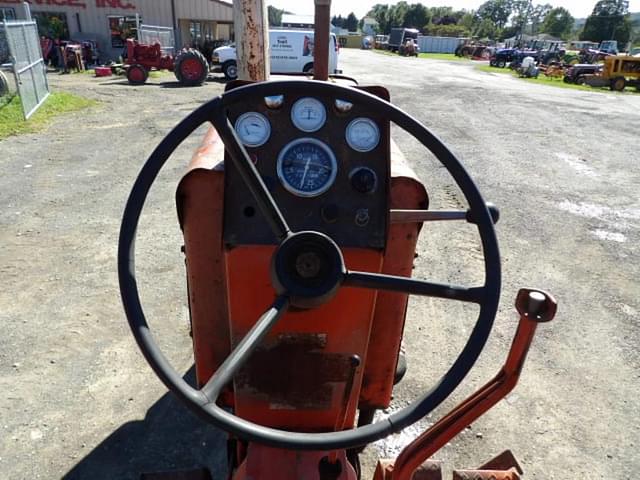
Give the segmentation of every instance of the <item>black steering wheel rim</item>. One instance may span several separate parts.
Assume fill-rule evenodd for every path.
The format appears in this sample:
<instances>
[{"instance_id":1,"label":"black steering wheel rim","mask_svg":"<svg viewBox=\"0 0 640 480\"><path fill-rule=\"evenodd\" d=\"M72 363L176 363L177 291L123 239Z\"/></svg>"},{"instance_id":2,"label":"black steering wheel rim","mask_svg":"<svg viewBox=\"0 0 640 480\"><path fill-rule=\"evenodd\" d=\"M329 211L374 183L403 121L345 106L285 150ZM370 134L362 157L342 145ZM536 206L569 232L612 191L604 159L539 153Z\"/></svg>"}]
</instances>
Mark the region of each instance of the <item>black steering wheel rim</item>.
<instances>
[{"instance_id":1,"label":"black steering wheel rim","mask_svg":"<svg viewBox=\"0 0 640 480\"><path fill-rule=\"evenodd\" d=\"M455 155L432 133L416 120L388 102L361 90L329 83L304 81L276 81L252 84L231 90L196 109L176 126L155 149L143 167L133 186L124 211L119 240L118 257L118 270L121 295L126 315L133 334L145 358L163 383L197 414L214 425L243 439L281 448L300 450L329 450L359 447L395 433L420 420L435 408L454 391L474 365L488 339L498 307L501 280L499 250L491 215L477 187ZM149 190L161 168L173 152L193 131L206 122L220 125L221 117L226 121L225 107L252 97L265 97L284 93L309 95L311 88L322 95L351 102L365 104L416 138L445 166L460 188L470 206L470 212L479 231L484 255L485 285L477 289L482 296L473 301L481 306L478 318L464 347L450 368L432 388L408 406L376 423L344 431L320 433L289 432L255 424L235 416L220 407L203 392L188 385L169 363L154 340L144 314L138 292L135 271L135 241L138 222ZM233 138L221 136L232 157L246 153L233 133ZM286 308L288 300L282 296L275 302L279 307ZM277 322L277 312L270 321ZM271 220L272 224L278 224L278 218ZM266 334L267 330L254 335Z\"/></svg>"}]
</instances>

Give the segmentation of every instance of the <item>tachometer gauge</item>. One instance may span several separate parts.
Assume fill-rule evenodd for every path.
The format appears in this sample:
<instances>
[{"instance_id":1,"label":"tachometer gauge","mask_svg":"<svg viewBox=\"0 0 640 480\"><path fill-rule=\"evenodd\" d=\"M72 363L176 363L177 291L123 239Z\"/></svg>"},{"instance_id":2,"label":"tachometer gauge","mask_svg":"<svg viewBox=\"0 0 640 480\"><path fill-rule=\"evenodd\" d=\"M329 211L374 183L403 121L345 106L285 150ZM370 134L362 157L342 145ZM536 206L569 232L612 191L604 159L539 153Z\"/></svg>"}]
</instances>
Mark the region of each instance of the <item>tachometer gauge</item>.
<instances>
[{"instance_id":1,"label":"tachometer gauge","mask_svg":"<svg viewBox=\"0 0 640 480\"><path fill-rule=\"evenodd\" d=\"M297 100L291 109L291 118L294 125L299 129L305 132L314 132L320 129L324 124L326 120L326 111L324 106L319 100L308 97Z\"/></svg>"},{"instance_id":2,"label":"tachometer gauge","mask_svg":"<svg viewBox=\"0 0 640 480\"><path fill-rule=\"evenodd\" d=\"M380 137L379 129L375 122L371 119L360 117L351 121L347 127L346 132L346 140L350 147L359 152L367 152L373 150L378 144Z\"/></svg>"},{"instance_id":3,"label":"tachometer gauge","mask_svg":"<svg viewBox=\"0 0 640 480\"><path fill-rule=\"evenodd\" d=\"M285 189L294 194L303 197L315 197L327 191L334 183L337 173L337 161L331 149L321 141L311 138L302 138L293 141L286 145L278 156L277 165L277 174Z\"/></svg>"},{"instance_id":4,"label":"tachometer gauge","mask_svg":"<svg viewBox=\"0 0 640 480\"><path fill-rule=\"evenodd\" d=\"M235 130L244 145L250 147L257 147L266 143L270 136L271 132L270 123L264 115L256 112L247 112L238 117L235 123Z\"/></svg>"}]
</instances>

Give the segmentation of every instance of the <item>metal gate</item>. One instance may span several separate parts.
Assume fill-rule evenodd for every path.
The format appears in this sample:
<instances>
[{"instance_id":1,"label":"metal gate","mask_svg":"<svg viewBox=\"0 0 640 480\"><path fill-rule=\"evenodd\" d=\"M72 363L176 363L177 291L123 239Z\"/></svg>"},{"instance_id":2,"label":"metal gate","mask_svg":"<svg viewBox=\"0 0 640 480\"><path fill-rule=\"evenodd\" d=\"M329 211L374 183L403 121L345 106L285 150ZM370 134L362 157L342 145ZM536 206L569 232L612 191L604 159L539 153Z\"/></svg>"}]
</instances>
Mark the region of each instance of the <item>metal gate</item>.
<instances>
[{"instance_id":1,"label":"metal gate","mask_svg":"<svg viewBox=\"0 0 640 480\"><path fill-rule=\"evenodd\" d=\"M43 103L49 95L49 88L46 73L46 66L43 59L36 21L7 21L0 23L0 27L4 32L17 87L20 98L25 119L29 118Z\"/></svg>"}]
</instances>

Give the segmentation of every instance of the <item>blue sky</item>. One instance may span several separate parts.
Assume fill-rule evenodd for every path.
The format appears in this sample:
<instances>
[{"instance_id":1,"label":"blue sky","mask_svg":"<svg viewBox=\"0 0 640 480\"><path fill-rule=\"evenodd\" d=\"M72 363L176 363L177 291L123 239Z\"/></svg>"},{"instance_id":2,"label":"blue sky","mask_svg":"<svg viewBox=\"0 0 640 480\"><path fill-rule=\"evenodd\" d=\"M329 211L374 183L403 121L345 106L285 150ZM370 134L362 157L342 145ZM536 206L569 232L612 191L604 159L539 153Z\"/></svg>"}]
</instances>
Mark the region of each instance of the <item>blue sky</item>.
<instances>
[{"instance_id":1,"label":"blue sky","mask_svg":"<svg viewBox=\"0 0 640 480\"><path fill-rule=\"evenodd\" d=\"M340 14L344 16L353 11L359 18L365 15L374 4L379 3L387 3L392 4L396 1L372 0L332 0L332 15L336 15ZM549 3L555 7L563 7L569 10L575 18L587 17L591 12L597 0L546 0L536 1L534 0L534 4L540 4ZM267 0L267 4L298 14L313 14L314 4L313 0ZM486 0L440 0L432 1L428 0L420 2L427 6L441 6L446 5L454 7L456 9L475 9ZM640 12L640 0L629 0L630 12ZM415 3L415 0L407 0L408 3Z\"/></svg>"}]
</instances>

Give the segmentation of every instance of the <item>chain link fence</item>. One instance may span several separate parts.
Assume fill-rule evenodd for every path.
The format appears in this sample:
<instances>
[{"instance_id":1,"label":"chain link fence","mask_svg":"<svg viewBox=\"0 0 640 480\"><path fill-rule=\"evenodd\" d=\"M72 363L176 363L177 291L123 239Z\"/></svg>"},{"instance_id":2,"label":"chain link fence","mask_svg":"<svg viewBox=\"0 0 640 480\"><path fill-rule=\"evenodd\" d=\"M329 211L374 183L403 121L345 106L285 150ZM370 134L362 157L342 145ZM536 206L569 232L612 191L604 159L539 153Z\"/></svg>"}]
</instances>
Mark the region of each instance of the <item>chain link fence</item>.
<instances>
[{"instance_id":1,"label":"chain link fence","mask_svg":"<svg viewBox=\"0 0 640 480\"><path fill-rule=\"evenodd\" d=\"M175 54L175 40L173 28L141 24L138 29L138 41L141 43L151 45L158 42L161 46L161 49L164 54L171 55Z\"/></svg>"},{"instance_id":2,"label":"chain link fence","mask_svg":"<svg viewBox=\"0 0 640 480\"><path fill-rule=\"evenodd\" d=\"M46 66L42 56L36 21L5 21L0 24L0 43L5 42L9 54L9 58L20 98L25 119L29 118L43 103L49 95L49 88L46 73Z\"/></svg>"}]
</instances>

